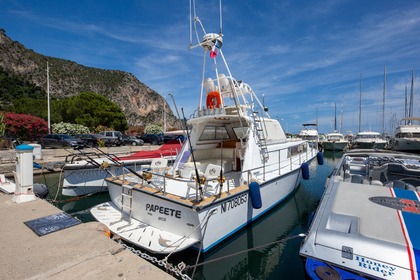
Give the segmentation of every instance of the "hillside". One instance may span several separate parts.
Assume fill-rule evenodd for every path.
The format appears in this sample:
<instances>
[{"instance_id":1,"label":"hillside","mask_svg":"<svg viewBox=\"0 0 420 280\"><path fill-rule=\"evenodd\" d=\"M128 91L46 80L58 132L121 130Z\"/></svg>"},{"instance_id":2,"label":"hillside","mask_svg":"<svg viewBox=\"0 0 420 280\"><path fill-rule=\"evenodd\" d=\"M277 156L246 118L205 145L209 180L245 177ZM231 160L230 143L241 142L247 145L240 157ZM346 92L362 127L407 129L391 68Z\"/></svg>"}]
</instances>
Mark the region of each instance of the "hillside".
<instances>
[{"instance_id":1,"label":"hillside","mask_svg":"<svg viewBox=\"0 0 420 280\"><path fill-rule=\"evenodd\" d=\"M26 48L20 43L9 38L6 34L6 30L0 29L0 69L20 76L24 79L38 86L46 91L47 87L46 68L47 70L47 60L49 65L50 89L50 95L55 98L70 97L86 91L92 91L102 95L119 105L124 113L130 126L145 126L148 124L158 124L163 125L163 117L164 109L163 105L166 100L156 92L138 80L135 76L130 73L114 70L106 70L84 66L71 61L45 56ZM167 103L167 128L170 129L177 125L176 119Z\"/></svg>"}]
</instances>

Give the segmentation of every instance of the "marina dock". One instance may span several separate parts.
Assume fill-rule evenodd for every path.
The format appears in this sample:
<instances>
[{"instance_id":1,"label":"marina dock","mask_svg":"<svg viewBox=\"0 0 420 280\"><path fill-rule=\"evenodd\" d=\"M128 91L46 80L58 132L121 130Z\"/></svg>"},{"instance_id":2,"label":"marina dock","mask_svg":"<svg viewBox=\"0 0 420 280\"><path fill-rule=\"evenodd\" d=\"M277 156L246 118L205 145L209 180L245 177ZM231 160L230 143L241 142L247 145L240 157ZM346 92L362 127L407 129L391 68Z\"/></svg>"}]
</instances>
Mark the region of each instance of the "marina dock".
<instances>
[{"instance_id":1,"label":"marina dock","mask_svg":"<svg viewBox=\"0 0 420 280\"><path fill-rule=\"evenodd\" d=\"M62 212L60 210L46 201L40 199L20 204L12 202L12 195L0 194L0 244L2 255L0 262L2 279L137 279L176 279L164 271L126 249L120 244L107 237L98 229L99 223L95 222L83 223L42 236L36 234L23 222Z\"/></svg>"}]
</instances>

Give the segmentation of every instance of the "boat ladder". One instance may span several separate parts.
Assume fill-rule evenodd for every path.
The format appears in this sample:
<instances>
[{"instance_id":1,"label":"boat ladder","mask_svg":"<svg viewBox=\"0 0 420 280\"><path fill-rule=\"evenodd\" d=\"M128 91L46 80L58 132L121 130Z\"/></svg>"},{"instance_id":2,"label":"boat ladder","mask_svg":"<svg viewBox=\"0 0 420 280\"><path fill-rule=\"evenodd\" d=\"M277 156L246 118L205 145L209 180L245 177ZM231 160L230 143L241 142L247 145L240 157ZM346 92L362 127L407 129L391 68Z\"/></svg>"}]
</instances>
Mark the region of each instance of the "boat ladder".
<instances>
[{"instance_id":1,"label":"boat ladder","mask_svg":"<svg viewBox=\"0 0 420 280\"><path fill-rule=\"evenodd\" d=\"M112 222L110 225L112 225L120 222L125 221L128 223L117 228L118 231L122 229L131 225L132 223L131 219L132 217L132 204L133 200L132 189L133 187L129 185L123 184L121 187L121 219L117 221Z\"/></svg>"},{"instance_id":2,"label":"boat ladder","mask_svg":"<svg viewBox=\"0 0 420 280\"><path fill-rule=\"evenodd\" d=\"M267 134L265 124L263 118L260 117L260 112L258 111L253 111L254 128L255 128L256 135L258 139L258 144L260 148L262 161L264 162L268 161L269 157L269 155L266 140L266 136Z\"/></svg>"}]
</instances>

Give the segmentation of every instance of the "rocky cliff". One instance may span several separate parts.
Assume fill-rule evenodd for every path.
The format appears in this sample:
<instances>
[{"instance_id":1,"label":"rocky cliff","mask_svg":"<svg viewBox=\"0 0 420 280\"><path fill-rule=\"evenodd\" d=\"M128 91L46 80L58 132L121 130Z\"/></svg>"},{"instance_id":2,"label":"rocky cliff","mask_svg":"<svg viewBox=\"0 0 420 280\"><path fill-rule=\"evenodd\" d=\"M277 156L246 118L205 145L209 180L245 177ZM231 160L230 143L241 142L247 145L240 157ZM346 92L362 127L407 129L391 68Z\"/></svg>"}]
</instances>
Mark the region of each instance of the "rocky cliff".
<instances>
[{"instance_id":1,"label":"rocky cliff","mask_svg":"<svg viewBox=\"0 0 420 280\"><path fill-rule=\"evenodd\" d=\"M103 95L120 106L126 117L129 125L144 126L151 124L158 124L163 126L163 119L165 99L156 92L138 80L135 76L130 73L114 70L106 70L84 66L71 61L45 56L26 48L20 43L9 38L6 34L6 30L0 29L0 67L6 71L19 75L43 89L47 88L46 68L48 60L50 83L50 95L57 98L73 96L85 91L92 91ZM169 106L166 103L167 121L167 129L177 127L178 123Z\"/></svg>"}]
</instances>

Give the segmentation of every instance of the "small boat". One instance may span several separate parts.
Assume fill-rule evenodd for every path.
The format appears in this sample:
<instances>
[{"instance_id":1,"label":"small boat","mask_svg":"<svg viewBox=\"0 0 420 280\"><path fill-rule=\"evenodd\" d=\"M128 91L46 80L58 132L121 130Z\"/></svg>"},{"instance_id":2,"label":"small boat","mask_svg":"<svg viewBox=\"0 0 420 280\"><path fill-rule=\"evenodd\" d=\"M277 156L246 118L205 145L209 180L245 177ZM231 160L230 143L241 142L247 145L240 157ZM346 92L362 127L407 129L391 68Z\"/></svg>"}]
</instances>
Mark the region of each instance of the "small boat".
<instances>
[{"instance_id":1,"label":"small boat","mask_svg":"<svg viewBox=\"0 0 420 280\"><path fill-rule=\"evenodd\" d=\"M420 223L420 156L390 151L362 150L354 150L344 154L327 180L324 193L311 225L309 231L300 248L300 255L304 258L306 273L313 279L419 279L420 255L420 241L419 237Z\"/></svg>"},{"instance_id":2,"label":"small boat","mask_svg":"<svg viewBox=\"0 0 420 280\"><path fill-rule=\"evenodd\" d=\"M150 252L161 254L168 254L186 249L191 247L205 253L235 234L242 228L261 217L284 200L296 190L301 180L309 177L309 165L315 157L322 163L322 154L306 140L288 141L278 119L270 117L266 108L248 84L232 76L221 48L223 41L222 33L206 33L202 27L203 37L197 31L202 24L199 18L195 16L194 21L195 38L203 38L193 48L200 46L204 49L202 77L197 109L185 127L189 127L186 143L176 158L173 165L169 167L165 161L156 161L152 162L150 171L106 178L111 201L92 207L91 212L94 218L108 227L111 232L124 240ZM207 57L210 53L210 63L206 63Z\"/></svg>"},{"instance_id":3,"label":"small boat","mask_svg":"<svg viewBox=\"0 0 420 280\"><path fill-rule=\"evenodd\" d=\"M157 158L162 158L166 159L171 163L180 151L182 146L182 142L178 140L173 140L163 145L159 149L147 151L139 151L127 156L119 156L108 154L97 148L98 152L90 153L81 152L67 156L62 169L64 173L63 177L62 194L66 196L81 196L89 194L108 191L105 179L107 177L120 175L129 172L128 169L140 172L144 169L150 166L152 159Z\"/></svg>"},{"instance_id":4,"label":"small boat","mask_svg":"<svg viewBox=\"0 0 420 280\"><path fill-rule=\"evenodd\" d=\"M324 150L333 151L342 151L346 149L350 143L344 138L343 134L336 132L331 132L333 133L328 133L325 135L325 139L322 143L323 148Z\"/></svg>"},{"instance_id":5,"label":"small boat","mask_svg":"<svg viewBox=\"0 0 420 280\"><path fill-rule=\"evenodd\" d=\"M365 132L361 132L357 133L352 146L353 149L384 149L387 143L387 141L381 137L380 132L366 131Z\"/></svg>"},{"instance_id":6,"label":"small boat","mask_svg":"<svg viewBox=\"0 0 420 280\"><path fill-rule=\"evenodd\" d=\"M404 151L409 152L420 153L420 118L410 117L412 118L406 118L402 119L397 127L393 138L390 142L390 148L397 151Z\"/></svg>"}]
</instances>

